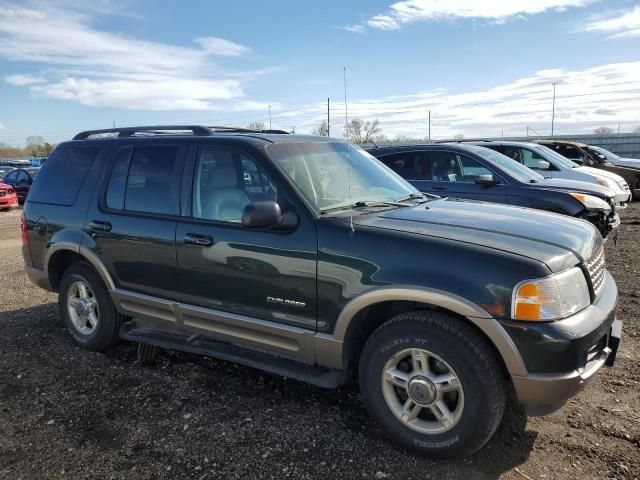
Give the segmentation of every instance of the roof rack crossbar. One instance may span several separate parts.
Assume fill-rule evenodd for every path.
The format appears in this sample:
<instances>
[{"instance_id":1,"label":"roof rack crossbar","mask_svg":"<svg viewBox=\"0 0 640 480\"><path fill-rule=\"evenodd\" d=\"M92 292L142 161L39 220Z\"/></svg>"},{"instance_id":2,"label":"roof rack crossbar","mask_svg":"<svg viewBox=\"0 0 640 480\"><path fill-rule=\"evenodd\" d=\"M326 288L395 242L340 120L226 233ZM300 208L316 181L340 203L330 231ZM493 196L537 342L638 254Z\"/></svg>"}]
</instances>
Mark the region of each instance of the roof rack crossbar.
<instances>
[{"instance_id":1,"label":"roof rack crossbar","mask_svg":"<svg viewBox=\"0 0 640 480\"><path fill-rule=\"evenodd\" d=\"M200 136L210 136L215 133L209 128L205 126L193 125L162 125L160 126L151 126L129 127L105 129L91 130L81 132L74 136L73 140L84 140L94 135L112 133L117 134L118 137L130 137L139 132L146 132L159 134L172 131L191 131L193 135Z\"/></svg>"}]
</instances>

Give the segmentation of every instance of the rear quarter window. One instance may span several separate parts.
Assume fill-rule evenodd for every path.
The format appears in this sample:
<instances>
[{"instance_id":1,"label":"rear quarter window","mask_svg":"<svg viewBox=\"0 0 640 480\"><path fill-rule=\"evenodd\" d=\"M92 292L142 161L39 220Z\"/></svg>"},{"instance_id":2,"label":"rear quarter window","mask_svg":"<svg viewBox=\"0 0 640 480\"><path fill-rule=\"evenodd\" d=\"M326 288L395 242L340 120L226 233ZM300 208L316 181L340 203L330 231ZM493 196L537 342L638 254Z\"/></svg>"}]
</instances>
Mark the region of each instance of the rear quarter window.
<instances>
[{"instance_id":1,"label":"rear quarter window","mask_svg":"<svg viewBox=\"0 0 640 480\"><path fill-rule=\"evenodd\" d=\"M41 169L29 191L28 198L29 202L52 204L66 206L72 206L75 202L79 192L82 187L90 169L98 154L100 148L92 147L60 147L55 149Z\"/></svg>"}]
</instances>

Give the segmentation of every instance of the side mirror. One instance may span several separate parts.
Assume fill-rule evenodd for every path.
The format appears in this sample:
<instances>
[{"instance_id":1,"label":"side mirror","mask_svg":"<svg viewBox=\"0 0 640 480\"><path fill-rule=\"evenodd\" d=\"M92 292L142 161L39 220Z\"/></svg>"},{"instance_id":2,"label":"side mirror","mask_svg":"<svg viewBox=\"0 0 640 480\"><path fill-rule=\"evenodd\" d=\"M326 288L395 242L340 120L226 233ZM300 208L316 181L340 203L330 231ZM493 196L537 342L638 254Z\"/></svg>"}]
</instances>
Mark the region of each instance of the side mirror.
<instances>
[{"instance_id":1,"label":"side mirror","mask_svg":"<svg viewBox=\"0 0 640 480\"><path fill-rule=\"evenodd\" d=\"M271 228L281 230L292 230L297 226L298 220L294 212L287 212L283 214L278 203L274 201L257 201L249 204L243 209L241 220L243 226L250 228Z\"/></svg>"},{"instance_id":2,"label":"side mirror","mask_svg":"<svg viewBox=\"0 0 640 480\"><path fill-rule=\"evenodd\" d=\"M547 161L543 160L539 160L537 163L537 169L542 170L549 170L550 166L550 163Z\"/></svg>"},{"instance_id":3,"label":"side mirror","mask_svg":"<svg viewBox=\"0 0 640 480\"><path fill-rule=\"evenodd\" d=\"M487 186L493 186L498 184L499 182L498 180L494 179L493 175L489 174L483 174L476 177L474 183L478 185Z\"/></svg>"}]
</instances>

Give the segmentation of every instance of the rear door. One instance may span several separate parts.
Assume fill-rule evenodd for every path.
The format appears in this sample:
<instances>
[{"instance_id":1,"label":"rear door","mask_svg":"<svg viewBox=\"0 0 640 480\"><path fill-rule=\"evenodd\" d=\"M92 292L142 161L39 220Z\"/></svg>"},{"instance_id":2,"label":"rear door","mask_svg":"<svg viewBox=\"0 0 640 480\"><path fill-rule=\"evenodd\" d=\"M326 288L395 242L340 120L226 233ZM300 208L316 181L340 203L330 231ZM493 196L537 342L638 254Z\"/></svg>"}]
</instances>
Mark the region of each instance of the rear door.
<instances>
[{"instance_id":1,"label":"rear door","mask_svg":"<svg viewBox=\"0 0 640 480\"><path fill-rule=\"evenodd\" d=\"M88 213L85 229L94 240L90 247L106 267L118 289L174 300L179 298L175 240L175 232L180 210L181 183L186 147L170 143L164 144L149 144L125 145L114 152L114 159L107 172L108 180L97 196Z\"/></svg>"},{"instance_id":2,"label":"rear door","mask_svg":"<svg viewBox=\"0 0 640 480\"><path fill-rule=\"evenodd\" d=\"M402 152L383 156L378 159L383 162L386 166L390 168L410 183L417 189L421 191L425 191L426 185L425 183L428 172L426 171L427 165L427 158L428 154L424 152Z\"/></svg>"},{"instance_id":3,"label":"rear door","mask_svg":"<svg viewBox=\"0 0 640 480\"><path fill-rule=\"evenodd\" d=\"M425 183L427 192L443 196L505 203L507 199L507 191L505 183L498 174L474 158L457 152L443 151L429 151L427 170L429 174ZM479 175L491 175L500 182L495 185L480 185L475 183Z\"/></svg>"}]
</instances>

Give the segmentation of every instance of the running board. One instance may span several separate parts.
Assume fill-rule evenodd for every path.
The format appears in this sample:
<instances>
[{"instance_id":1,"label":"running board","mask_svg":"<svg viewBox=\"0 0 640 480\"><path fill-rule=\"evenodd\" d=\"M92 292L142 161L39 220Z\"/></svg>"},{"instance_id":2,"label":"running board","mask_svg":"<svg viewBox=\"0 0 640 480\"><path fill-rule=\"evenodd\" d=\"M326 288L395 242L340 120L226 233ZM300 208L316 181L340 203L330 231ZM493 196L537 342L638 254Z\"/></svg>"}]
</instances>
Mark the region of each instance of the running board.
<instances>
[{"instance_id":1,"label":"running board","mask_svg":"<svg viewBox=\"0 0 640 480\"><path fill-rule=\"evenodd\" d=\"M216 341L199 334L187 335L183 333L165 332L137 326L134 322L127 322L121 326L119 334L120 338L133 342L138 342L163 348L177 350L211 357L243 365L325 388L335 388L346 383L349 377L348 371L331 369L308 364L262 352L240 347L232 344Z\"/></svg>"}]
</instances>

